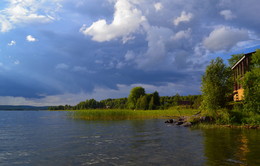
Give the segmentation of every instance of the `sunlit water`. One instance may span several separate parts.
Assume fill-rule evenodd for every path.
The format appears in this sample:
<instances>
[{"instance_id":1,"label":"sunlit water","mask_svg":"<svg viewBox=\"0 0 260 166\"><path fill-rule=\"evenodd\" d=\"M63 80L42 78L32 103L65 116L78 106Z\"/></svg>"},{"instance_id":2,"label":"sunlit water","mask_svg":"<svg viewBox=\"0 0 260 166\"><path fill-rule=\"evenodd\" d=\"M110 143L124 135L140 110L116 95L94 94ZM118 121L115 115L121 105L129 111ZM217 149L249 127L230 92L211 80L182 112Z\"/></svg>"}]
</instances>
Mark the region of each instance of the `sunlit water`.
<instances>
[{"instance_id":1,"label":"sunlit water","mask_svg":"<svg viewBox=\"0 0 260 166\"><path fill-rule=\"evenodd\" d=\"M175 166L228 165L247 165L249 166L260 165L260 134L259 130L223 129L192 130L188 128L166 125L163 120L140 120L118 121L88 121L68 119L65 112L31 111L0 111L0 165L30 165L34 166L41 165L99 165L164 165Z\"/></svg>"}]
</instances>

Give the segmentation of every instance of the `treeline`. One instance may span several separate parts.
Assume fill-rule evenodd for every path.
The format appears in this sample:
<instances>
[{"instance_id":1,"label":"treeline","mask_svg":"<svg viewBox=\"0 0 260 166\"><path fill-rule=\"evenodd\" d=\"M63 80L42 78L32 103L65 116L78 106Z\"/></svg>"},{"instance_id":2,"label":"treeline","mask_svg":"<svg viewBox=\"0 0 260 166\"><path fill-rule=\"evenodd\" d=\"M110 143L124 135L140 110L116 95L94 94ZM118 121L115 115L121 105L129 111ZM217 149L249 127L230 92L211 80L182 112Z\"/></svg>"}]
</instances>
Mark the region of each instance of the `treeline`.
<instances>
[{"instance_id":1,"label":"treeline","mask_svg":"<svg viewBox=\"0 0 260 166\"><path fill-rule=\"evenodd\" d=\"M161 109L167 109L171 107L178 106L184 107L187 108L198 109L200 107L202 100L202 96L200 95L196 95L180 96L178 93L174 96L164 96L160 97Z\"/></svg>"},{"instance_id":2,"label":"treeline","mask_svg":"<svg viewBox=\"0 0 260 166\"><path fill-rule=\"evenodd\" d=\"M84 101L83 101L79 103L76 106L72 107L76 110L89 109L110 109L108 108L115 109L122 109L126 108L127 98L120 98L118 99L109 99L98 101L94 100L96 99L92 99Z\"/></svg>"},{"instance_id":3,"label":"treeline","mask_svg":"<svg viewBox=\"0 0 260 166\"><path fill-rule=\"evenodd\" d=\"M12 105L0 105L0 110L47 110L48 108L48 106L34 106L20 105L16 106Z\"/></svg>"},{"instance_id":4,"label":"treeline","mask_svg":"<svg viewBox=\"0 0 260 166\"><path fill-rule=\"evenodd\" d=\"M164 96L160 97L158 92L156 90L154 93L148 94L145 93L145 89L142 87L136 87L131 90L129 95L128 98L108 99L97 101L95 99L91 99L84 101L81 102L74 106L67 105L53 106L49 107L49 110L72 110L95 109L122 109L145 110L154 110L161 109L159 110L169 109L170 107L174 107L176 106L188 108L193 108L197 109L200 105L201 101L201 96L199 95L179 96L181 95L177 94L173 96Z\"/></svg>"},{"instance_id":5,"label":"treeline","mask_svg":"<svg viewBox=\"0 0 260 166\"><path fill-rule=\"evenodd\" d=\"M75 110L92 109L123 109L127 108L127 98L123 98L113 99L110 98L108 99L103 100L99 101L94 100L96 99L91 99L84 101L81 102L74 106L66 105L65 106L61 105L57 106L53 106L49 107L49 110Z\"/></svg>"}]
</instances>

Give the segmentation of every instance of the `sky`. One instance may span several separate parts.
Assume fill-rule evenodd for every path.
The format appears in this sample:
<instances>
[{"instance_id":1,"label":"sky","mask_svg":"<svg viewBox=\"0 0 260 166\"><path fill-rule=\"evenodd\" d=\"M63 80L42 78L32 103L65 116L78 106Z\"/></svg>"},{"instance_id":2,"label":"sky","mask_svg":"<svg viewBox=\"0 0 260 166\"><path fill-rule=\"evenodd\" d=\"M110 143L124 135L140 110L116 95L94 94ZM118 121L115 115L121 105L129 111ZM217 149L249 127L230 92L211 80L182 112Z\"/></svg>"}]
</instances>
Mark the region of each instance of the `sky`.
<instances>
[{"instance_id":1,"label":"sky","mask_svg":"<svg viewBox=\"0 0 260 166\"><path fill-rule=\"evenodd\" d=\"M181 95L195 95L200 94L201 77L210 61L217 57L222 57L226 63L232 54L248 53L260 48L260 18L258 12L260 4L259 0L133 0L1 0L0 5L0 105L32 105L39 106L67 104L74 105L84 100L93 98L97 100L113 98L127 97L132 87L143 86L148 94L157 90L161 96L171 96L177 93Z\"/></svg>"}]
</instances>

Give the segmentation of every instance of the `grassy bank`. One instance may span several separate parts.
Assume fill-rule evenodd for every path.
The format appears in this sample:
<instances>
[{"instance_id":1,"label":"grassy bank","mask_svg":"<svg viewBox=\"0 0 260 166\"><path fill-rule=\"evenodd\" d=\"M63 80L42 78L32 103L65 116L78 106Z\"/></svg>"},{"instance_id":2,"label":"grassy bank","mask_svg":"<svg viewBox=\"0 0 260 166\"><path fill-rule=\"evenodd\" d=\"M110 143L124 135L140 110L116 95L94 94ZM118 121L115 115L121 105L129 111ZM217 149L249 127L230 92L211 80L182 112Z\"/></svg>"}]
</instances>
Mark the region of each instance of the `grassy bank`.
<instances>
[{"instance_id":1,"label":"grassy bank","mask_svg":"<svg viewBox=\"0 0 260 166\"><path fill-rule=\"evenodd\" d=\"M235 109L230 110L226 109L222 109L214 111L203 112L202 114L205 114L202 116L207 116L212 117L213 120L214 118L214 123L218 125L260 125L260 114L259 114L252 112L247 112L242 109L235 108Z\"/></svg>"},{"instance_id":2,"label":"grassy bank","mask_svg":"<svg viewBox=\"0 0 260 166\"><path fill-rule=\"evenodd\" d=\"M240 128L259 129L260 127L260 115L256 113L252 112L246 112L241 109L236 108L231 110L225 109L215 110L217 111L205 112L205 111L199 116L193 117L195 116L189 117L189 121L196 125L192 125L195 127L202 128L229 128ZM200 117L207 117L207 120L201 121Z\"/></svg>"},{"instance_id":3,"label":"grassy bank","mask_svg":"<svg viewBox=\"0 0 260 166\"><path fill-rule=\"evenodd\" d=\"M232 110L222 110L217 112L217 116L212 120L214 121L200 123L200 118L200 117L205 115L197 115L196 117L192 116L200 111L196 109L184 109L186 108L179 109L174 107L167 110L139 110L117 109L96 109L78 110L74 110L69 112L69 116L74 119L91 120L124 120L147 119L176 119L181 116L185 116L189 122L191 122L195 128L220 128L224 127L235 128L251 128L255 129L255 128L259 129L259 115L250 116L243 113L239 111L239 112ZM199 123L195 122L198 121Z\"/></svg>"},{"instance_id":4,"label":"grassy bank","mask_svg":"<svg viewBox=\"0 0 260 166\"><path fill-rule=\"evenodd\" d=\"M69 115L70 116L75 119L94 120L121 120L142 119L167 119L172 118L178 116L189 116L197 113L199 111L195 109L184 109L180 110L176 109L162 110L138 110L114 109L94 109L92 110L75 110L70 112Z\"/></svg>"},{"instance_id":5,"label":"grassy bank","mask_svg":"<svg viewBox=\"0 0 260 166\"><path fill-rule=\"evenodd\" d=\"M206 123L199 123L197 124L192 126L192 128L196 129L200 128L198 129L214 129L225 128L240 129L260 129L260 126L259 125L255 125L241 124L228 124L224 125L222 124Z\"/></svg>"}]
</instances>

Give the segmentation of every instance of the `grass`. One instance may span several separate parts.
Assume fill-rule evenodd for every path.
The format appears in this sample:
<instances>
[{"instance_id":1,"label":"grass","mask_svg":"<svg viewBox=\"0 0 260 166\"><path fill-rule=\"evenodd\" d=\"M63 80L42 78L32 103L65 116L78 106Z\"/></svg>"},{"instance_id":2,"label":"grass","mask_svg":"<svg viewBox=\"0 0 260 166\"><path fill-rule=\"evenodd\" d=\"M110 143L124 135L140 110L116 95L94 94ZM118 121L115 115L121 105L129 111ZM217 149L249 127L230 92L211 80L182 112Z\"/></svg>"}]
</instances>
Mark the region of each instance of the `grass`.
<instances>
[{"instance_id":1,"label":"grass","mask_svg":"<svg viewBox=\"0 0 260 166\"><path fill-rule=\"evenodd\" d=\"M224 124L226 125L222 124L222 125L214 123L197 123L199 124L195 124L195 125L191 127L194 129L214 129L225 128L246 129L260 129L259 125L255 125L241 124Z\"/></svg>"},{"instance_id":2,"label":"grass","mask_svg":"<svg viewBox=\"0 0 260 166\"><path fill-rule=\"evenodd\" d=\"M144 119L167 119L179 116L189 116L197 113L199 111L195 109L184 109L180 110L176 109L162 110L140 110L114 109L93 109L91 110L78 110L72 111L68 114L73 118L75 119L94 120L123 120Z\"/></svg>"},{"instance_id":3,"label":"grass","mask_svg":"<svg viewBox=\"0 0 260 166\"><path fill-rule=\"evenodd\" d=\"M226 109L222 109L214 111L214 113L208 114L203 113L205 114L202 116L208 116L212 117L215 121L214 120L214 124L221 125L260 125L260 115L256 113L251 112L247 112L242 109L238 109L237 108L230 110Z\"/></svg>"},{"instance_id":4,"label":"grass","mask_svg":"<svg viewBox=\"0 0 260 166\"><path fill-rule=\"evenodd\" d=\"M242 109L240 108L242 107L235 107L231 110L227 109L221 109L213 111L206 111L202 112L202 116L212 117L212 121L208 122L198 123L193 127L204 128L219 128L223 127L238 128L245 128L256 129L260 129L260 114L252 112L247 112ZM207 113L211 112L210 113L210 114ZM197 120L195 119L194 119L195 121Z\"/></svg>"}]
</instances>

